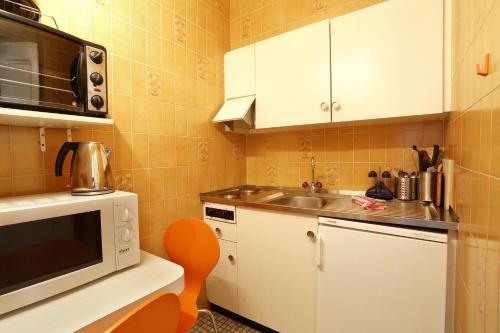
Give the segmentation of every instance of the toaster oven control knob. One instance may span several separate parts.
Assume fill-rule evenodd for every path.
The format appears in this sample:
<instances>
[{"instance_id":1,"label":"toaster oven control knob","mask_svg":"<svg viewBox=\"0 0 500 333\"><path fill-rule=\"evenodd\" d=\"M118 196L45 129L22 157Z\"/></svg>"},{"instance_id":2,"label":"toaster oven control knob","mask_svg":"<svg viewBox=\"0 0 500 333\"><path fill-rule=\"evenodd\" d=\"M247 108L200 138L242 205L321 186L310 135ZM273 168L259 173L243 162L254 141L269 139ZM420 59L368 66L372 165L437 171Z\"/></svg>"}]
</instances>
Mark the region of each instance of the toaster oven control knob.
<instances>
[{"instance_id":1,"label":"toaster oven control knob","mask_svg":"<svg viewBox=\"0 0 500 333\"><path fill-rule=\"evenodd\" d=\"M120 218L122 222L127 222L131 220L132 216L129 210L128 209L124 209L121 214Z\"/></svg>"},{"instance_id":2,"label":"toaster oven control knob","mask_svg":"<svg viewBox=\"0 0 500 333\"><path fill-rule=\"evenodd\" d=\"M122 241L127 242L129 242L132 238L133 234L132 230L127 228L122 231L121 236Z\"/></svg>"},{"instance_id":3,"label":"toaster oven control knob","mask_svg":"<svg viewBox=\"0 0 500 333\"><path fill-rule=\"evenodd\" d=\"M97 64L101 64L103 60L103 52L97 51L96 52L95 50L90 52L89 56L92 61Z\"/></svg>"},{"instance_id":4,"label":"toaster oven control knob","mask_svg":"<svg viewBox=\"0 0 500 333\"><path fill-rule=\"evenodd\" d=\"M101 96L97 95L95 95L91 97L90 101L93 106L98 110L104 105L104 100Z\"/></svg>"},{"instance_id":5,"label":"toaster oven control knob","mask_svg":"<svg viewBox=\"0 0 500 333\"><path fill-rule=\"evenodd\" d=\"M90 75L90 79L92 83L96 86L103 84L103 77L100 73L94 72Z\"/></svg>"}]
</instances>

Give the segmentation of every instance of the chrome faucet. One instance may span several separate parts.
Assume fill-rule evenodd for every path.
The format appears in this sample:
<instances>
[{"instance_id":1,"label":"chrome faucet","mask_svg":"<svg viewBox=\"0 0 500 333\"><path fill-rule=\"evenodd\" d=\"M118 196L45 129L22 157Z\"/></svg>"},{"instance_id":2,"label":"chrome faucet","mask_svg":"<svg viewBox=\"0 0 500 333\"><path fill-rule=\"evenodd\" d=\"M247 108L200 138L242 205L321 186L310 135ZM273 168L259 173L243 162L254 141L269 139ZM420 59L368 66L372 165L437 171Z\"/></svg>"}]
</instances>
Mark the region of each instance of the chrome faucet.
<instances>
[{"instance_id":1,"label":"chrome faucet","mask_svg":"<svg viewBox=\"0 0 500 333\"><path fill-rule=\"evenodd\" d=\"M308 184L308 182L304 182L302 185L302 187L306 189L310 189L311 193L314 193L319 192L319 191L322 187L322 183L320 182L316 182L315 177L315 161L313 156L311 159L311 168L312 178L311 185Z\"/></svg>"}]
</instances>

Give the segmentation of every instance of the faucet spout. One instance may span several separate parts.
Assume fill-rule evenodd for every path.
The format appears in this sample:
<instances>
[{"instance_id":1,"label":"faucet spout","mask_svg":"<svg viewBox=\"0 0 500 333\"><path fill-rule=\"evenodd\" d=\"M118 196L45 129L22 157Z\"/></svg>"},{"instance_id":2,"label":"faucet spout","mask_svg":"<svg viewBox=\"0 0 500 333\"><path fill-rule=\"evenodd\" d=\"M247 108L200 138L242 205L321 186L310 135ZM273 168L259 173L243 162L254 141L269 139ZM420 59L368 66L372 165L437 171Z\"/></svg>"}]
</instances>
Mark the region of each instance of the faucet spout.
<instances>
[{"instance_id":1,"label":"faucet spout","mask_svg":"<svg viewBox=\"0 0 500 333\"><path fill-rule=\"evenodd\" d=\"M322 187L323 186L321 182L317 182L315 178L315 160L313 156L311 159L311 169L312 181L310 186L308 182L304 182L301 186L305 189L309 189L311 193L314 193L319 192L319 191Z\"/></svg>"}]
</instances>

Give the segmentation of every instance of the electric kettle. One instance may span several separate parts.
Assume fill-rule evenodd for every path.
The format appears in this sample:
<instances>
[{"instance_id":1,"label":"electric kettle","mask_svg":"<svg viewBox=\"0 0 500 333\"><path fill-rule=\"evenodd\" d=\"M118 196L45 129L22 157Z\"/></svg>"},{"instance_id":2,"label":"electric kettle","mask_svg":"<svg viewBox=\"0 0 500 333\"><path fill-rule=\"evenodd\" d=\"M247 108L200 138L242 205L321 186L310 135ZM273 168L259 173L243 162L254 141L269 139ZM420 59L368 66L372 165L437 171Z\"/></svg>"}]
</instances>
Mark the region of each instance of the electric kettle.
<instances>
[{"instance_id":1,"label":"electric kettle","mask_svg":"<svg viewBox=\"0 0 500 333\"><path fill-rule=\"evenodd\" d=\"M73 156L71 161L70 176L70 186L72 195L96 195L114 192L113 180L110 163L111 148L106 148L101 142L65 142L61 147L56 158L55 171L55 176L61 176L64 161L69 151L73 151Z\"/></svg>"}]
</instances>

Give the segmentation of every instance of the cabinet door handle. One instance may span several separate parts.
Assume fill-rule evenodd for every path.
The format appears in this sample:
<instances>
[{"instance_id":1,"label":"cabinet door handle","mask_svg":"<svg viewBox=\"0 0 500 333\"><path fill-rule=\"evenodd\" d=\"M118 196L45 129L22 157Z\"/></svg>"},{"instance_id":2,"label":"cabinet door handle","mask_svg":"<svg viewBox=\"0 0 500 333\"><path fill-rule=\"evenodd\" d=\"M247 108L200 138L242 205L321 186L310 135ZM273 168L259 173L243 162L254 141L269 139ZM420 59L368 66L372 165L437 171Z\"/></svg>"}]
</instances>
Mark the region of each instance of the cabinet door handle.
<instances>
[{"instance_id":1,"label":"cabinet door handle","mask_svg":"<svg viewBox=\"0 0 500 333\"><path fill-rule=\"evenodd\" d=\"M320 105L321 110L325 112L326 112L330 111L328 103L324 102L323 101Z\"/></svg>"},{"instance_id":2,"label":"cabinet door handle","mask_svg":"<svg viewBox=\"0 0 500 333\"><path fill-rule=\"evenodd\" d=\"M315 237L315 236L314 232L310 231L307 231L307 237L311 238L309 239L314 239Z\"/></svg>"},{"instance_id":3,"label":"cabinet door handle","mask_svg":"<svg viewBox=\"0 0 500 333\"><path fill-rule=\"evenodd\" d=\"M232 255L228 255L228 258L230 262L234 262L234 256Z\"/></svg>"},{"instance_id":4,"label":"cabinet door handle","mask_svg":"<svg viewBox=\"0 0 500 333\"><path fill-rule=\"evenodd\" d=\"M322 251L321 240L321 236L318 231L316 238L316 256L315 261L317 266L319 267L321 266L322 258Z\"/></svg>"},{"instance_id":5,"label":"cabinet door handle","mask_svg":"<svg viewBox=\"0 0 500 333\"><path fill-rule=\"evenodd\" d=\"M340 102L336 101L332 102L332 109L336 110L340 110L341 106Z\"/></svg>"},{"instance_id":6,"label":"cabinet door handle","mask_svg":"<svg viewBox=\"0 0 500 333\"><path fill-rule=\"evenodd\" d=\"M216 227L215 230L216 233L220 235L222 232L220 228Z\"/></svg>"}]
</instances>

